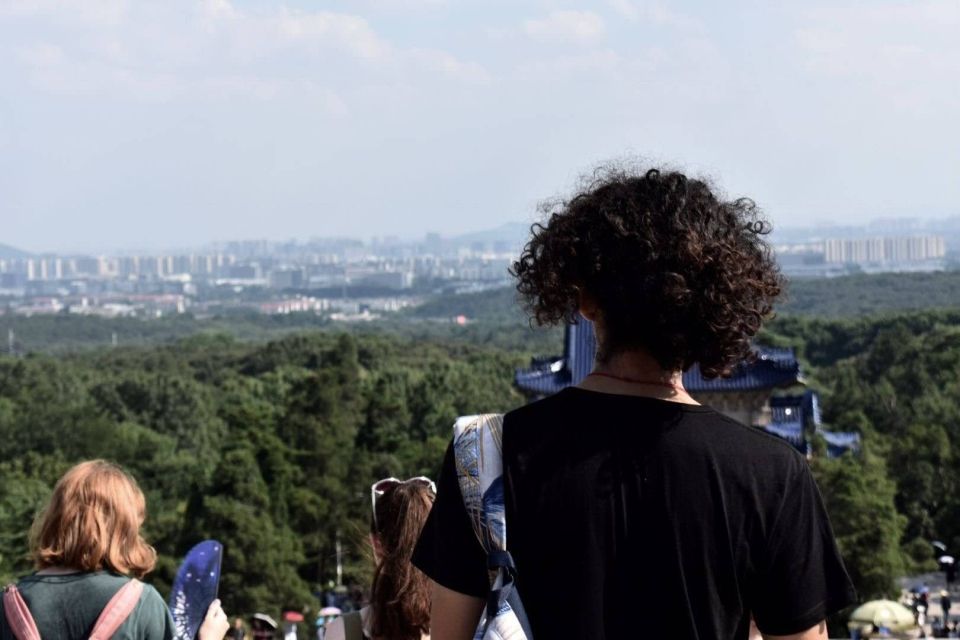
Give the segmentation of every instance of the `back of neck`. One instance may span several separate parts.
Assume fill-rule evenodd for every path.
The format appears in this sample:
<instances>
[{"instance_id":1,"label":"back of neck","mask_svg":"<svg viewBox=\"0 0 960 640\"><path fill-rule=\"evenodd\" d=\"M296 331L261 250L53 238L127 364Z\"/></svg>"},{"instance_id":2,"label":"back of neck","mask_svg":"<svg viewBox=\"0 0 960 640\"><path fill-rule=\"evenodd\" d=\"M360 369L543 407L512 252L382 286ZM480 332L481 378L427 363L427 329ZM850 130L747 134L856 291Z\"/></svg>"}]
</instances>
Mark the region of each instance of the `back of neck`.
<instances>
[{"instance_id":1,"label":"back of neck","mask_svg":"<svg viewBox=\"0 0 960 640\"><path fill-rule=\"evenodd\" d=\"M657 361L644 350L631 350L633 351L618 352L595 364L594 372L578 385L582 389L614 394L650 397L686 404L700 404L683 388L682 371L664 370Z\"/></svg>"}]
</instances>

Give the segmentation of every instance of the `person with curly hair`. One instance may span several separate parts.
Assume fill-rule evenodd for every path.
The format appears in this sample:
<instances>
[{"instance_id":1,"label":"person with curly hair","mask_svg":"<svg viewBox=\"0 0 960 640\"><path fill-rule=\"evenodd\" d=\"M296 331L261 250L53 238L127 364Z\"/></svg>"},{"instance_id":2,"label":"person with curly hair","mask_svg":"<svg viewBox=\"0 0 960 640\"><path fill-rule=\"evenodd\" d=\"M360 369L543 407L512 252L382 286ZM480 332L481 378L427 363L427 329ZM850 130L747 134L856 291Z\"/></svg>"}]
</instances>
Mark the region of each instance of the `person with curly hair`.
<instances>
[{"instance_id":1,"label":"person with curly hair","mask_svg":"<svg viewBox=\"0 0 960 640\"><path fill-rule=\"evenodd\" d=\"M751 354L751 343L781 292L784 283L765 237L770 228L751 199L726 200L708 182L668 170L599 170L573 198L546 204L547 221L537 225L512 271L533 321L541 325L592 321L599 345L594 371L581 384L505 414L502 445L508 548L517 569L517 585L535 638L618 639L622 638L747 639L754 619L764 638L826 639L825 618L856 600L807 461L783 441L701 405L683 388L682 372L697 362L705 376L722 376ZM433 581L432 640L472 639L489 589L486 557L473 532L458 490L454 452L447 450L436 500L413 560Z\"/></svg>"}]
</instances>

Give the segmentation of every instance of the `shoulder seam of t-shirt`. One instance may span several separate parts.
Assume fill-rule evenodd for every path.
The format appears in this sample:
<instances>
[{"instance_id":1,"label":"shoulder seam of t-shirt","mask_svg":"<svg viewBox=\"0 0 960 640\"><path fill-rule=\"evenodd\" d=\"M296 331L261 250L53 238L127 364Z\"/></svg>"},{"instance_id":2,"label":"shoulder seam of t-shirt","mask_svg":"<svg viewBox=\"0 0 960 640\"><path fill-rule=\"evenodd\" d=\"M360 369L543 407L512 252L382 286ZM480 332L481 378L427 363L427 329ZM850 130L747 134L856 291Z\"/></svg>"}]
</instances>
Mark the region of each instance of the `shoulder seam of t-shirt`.
<instances>
[{"instance_id":1,"label":"shoulder seam of t-shirt","mask_svg":"<svg viewBox=\"0 0 960 640\"><path fill-rule=\"evenodd\" d=\"M771 537L777 530L787 503L791 500L791 496L795 494L795 486L803 480L805 470L801 468L799 473L794 474L790 481L790 488L785 487L784 494L781 499L776 515L765 537L765 542L767 546L765 553L768 559L779 549L779 543L777 548L770 548L769 545ZM805 462L806 470L809 474L809 467Z\"/></svg>"},{"instance_id":2,"label":"shoulder seam of t-shirt","mask_svg":"<svg viewBox=\"0 0 960 640\"><path fill-rule=\"evenodd\" d=\"M711 408L711 410L718 419L747 432L755 434L765 439L769 442L775 442L778 446L796 456L802 458L803 454L796 450L796 448L788 442L777 436L766 431L761 427L747 425L724 414L716 410Z\"/></svg>"}]
</instances>

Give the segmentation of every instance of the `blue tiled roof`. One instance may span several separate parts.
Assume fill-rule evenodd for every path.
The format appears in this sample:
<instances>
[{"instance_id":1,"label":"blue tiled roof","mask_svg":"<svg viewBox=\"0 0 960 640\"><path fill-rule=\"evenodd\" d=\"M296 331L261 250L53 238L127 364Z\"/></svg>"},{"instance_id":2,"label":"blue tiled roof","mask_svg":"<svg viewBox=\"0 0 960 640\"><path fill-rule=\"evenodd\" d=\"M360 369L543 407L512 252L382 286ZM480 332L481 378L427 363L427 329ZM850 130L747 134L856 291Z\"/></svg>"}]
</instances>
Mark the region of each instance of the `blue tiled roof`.
<instances>
[{"instance_id":1,"label":"blue tiled roof","mask_svg":"<svg viewBox=\"0 0 960 640\"><path fill-rule=\"evenodd\" d=\"M810 428L815 428L820 423L812 421L820 419L817 408L817 394L809 389L804 394L773 397L768 401L771 412L771 423L763 427L766 431L783 439L790 443L800 452L806 454L808 450L807 434Z\"/></svg>"},{"instance_id":2,"label":"blue tiled roof","mask_svg":"<svg viewBox=\"0 0 960 640\"><path fill-rule=\"evenodd\" d=\"M803 397L798 395L792 395L790 396L774 397L770 399L770 406L773 422L778 423L789 422L799 420L802 424L804 411L803 406Z\"/></svg>"},{"instance_id":3,"label":"blue tiled roof","mask_svg":"<svg viewBox=\"0 0 960 640\"><path fill-rule=\"evenodd\" d=\"M806 450L806 440L804 434L803 423L797 419L797 421L787 422L772 423L763 427L766 431L783 439L789 442L803 452Z\"/></svg>"},{"instance_id":4,"label":"blue tiled roof","mask_svg":"<svg viewBox=\"0 0 960 640\"><path fill-rule=\"evenodd\" d=\"M772 415L772 422L777 423L790 422L798 420L803 424L817 430L821 425L821 416L819 406L819 396L815 391L807 389L803 394L797 395L779 396L770 398L769 404Z\"/></svg>"},{"instance_id":5,"label":"blue tiled roof","mask_svg":"<svg viewBox=\"0 0 960 640\"><path fill-rule=\"evenodd\" d=\"M841 456L848 451L856 452L860 450L861 439L860 434L853 432L836 432L821 430L818 432L824 439L827 445L827 455L832 458Z\"/></svg>"},{"instance_id":6,"label":"blue tiled roof","mask_svg":"<svg viewBox=\"0 0 960 640\"><path fill-rule=\"evenodd\" d=\"M553 394L572 384L569 371L565 369L565 363L562 358L554 361L553 366L549 365L527 369L518 370L515 375L515 383L522 390L535 395L544 396ZM554 371L554 367L560 368Z\"/></svg>"},{"instance_id":7,"label":"blue tiled roof","mask_svg":"<svg viewBox=\"0 0 960 640\"><path fill-rule=\"evenodd\" d=\"M793 386L802 380L798 361L792 349L774 349L756 346L757 358L752 362L739 363L729 377L721 377L710 379L704 378L696 364L684 373L683 380L686 389L692 393L703 392L722 392L762 390Z\"/></svg>"},{"instance_id":8,"label":"blue tiled roof","mask_svg":"<svg viewBox=\"0 0 960 640\"><path fill-rule=\"evenodd\" d=\"M848 451L859 451L861 441L860 434L851 432L836 432L825 430L822 427L818 393L807 389L803 394L774 397L770 399L772 423L764 428L769 432L790 442L802 452L806 452L806 434L813 430L823 437L827 446L827 456L831 458L837 457Z\"/></svg>"},{"instance_id":9,"label":"blue tiled roof","mask_svg":"<svg viewBox=\"0 0 960 640\"><path fill-rule=\"evenodd\" d=\"M596 342L591 322L583 322L567 326L565 334L565 348L563 357L534 359L532 368L517 370L514 381L522 390L535 395L550 395L581 381L592 371L596 349ZM799 365L792 349L758 348L758 358L753 363L742 363L736 367L730 377L707 379L702 376L696 364L683 374L684 387L692 393L762 390L791 386L801 381Z\"/></svg>"}]
</instances>

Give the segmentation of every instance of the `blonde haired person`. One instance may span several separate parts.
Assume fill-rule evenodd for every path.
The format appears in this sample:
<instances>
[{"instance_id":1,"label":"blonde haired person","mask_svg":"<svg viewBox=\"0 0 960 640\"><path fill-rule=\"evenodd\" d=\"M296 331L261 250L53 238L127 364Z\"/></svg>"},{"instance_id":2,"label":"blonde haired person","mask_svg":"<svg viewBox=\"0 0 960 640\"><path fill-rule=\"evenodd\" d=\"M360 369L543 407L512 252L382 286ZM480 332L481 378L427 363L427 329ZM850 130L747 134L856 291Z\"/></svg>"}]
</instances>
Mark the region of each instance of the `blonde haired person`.
<instances>
[{"instance_id":1,"label":"blonde haired person","mask_svg":"<svg viewBox=\"0 0 960 640\"><path fill-rule=\"evenodd\" d=\"M48 505L38 518L31 533L31 552L37 572L18 581L16 586L34 621L40 637L62 640L87 640L107 603L131 580L142 578L154 568L157 553L142 537L140 530L146 515L145 499L135 480L119 467L103 460L92 460L75 465L57 482ZM175 637L174 623L162 597L152 586L144 585L138 601L112 637L118 640L167 640ZM229 624L218 600L210 606L198 636L202 640L222 640ZM0 601L0 640L17 640L4 607Z\"/></svg>"}]
</instances>

